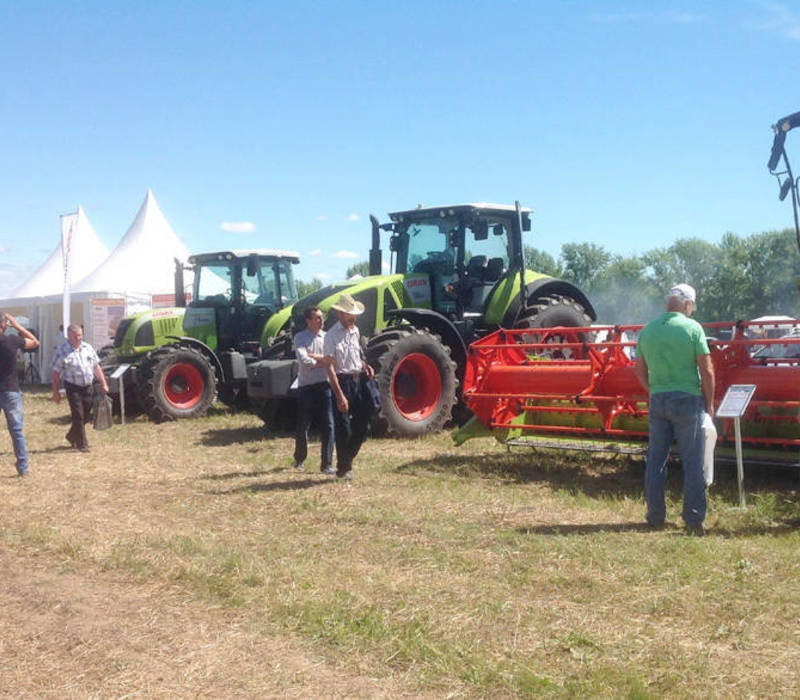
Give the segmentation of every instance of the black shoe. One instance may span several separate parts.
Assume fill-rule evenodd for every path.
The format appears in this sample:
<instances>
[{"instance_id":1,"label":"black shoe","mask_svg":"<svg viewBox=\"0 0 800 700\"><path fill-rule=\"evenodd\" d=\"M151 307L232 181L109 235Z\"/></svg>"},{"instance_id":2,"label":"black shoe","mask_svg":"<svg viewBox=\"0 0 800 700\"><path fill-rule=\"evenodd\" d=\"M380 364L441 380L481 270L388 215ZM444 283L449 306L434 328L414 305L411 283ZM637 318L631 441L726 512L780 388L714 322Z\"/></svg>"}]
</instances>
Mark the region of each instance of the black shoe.
<instances>
[{"instance_id":1,"label":"black shoe","mask_svg":"<svg viewBox=\"0 0 800 700\"><path fill-rule=\"evenodd\" d=\"M686 534L690 536L702 537L705 536L706 532L704 525L701 522L696 524L687 524L685 530Z\"/></svg>"}]
</instances>

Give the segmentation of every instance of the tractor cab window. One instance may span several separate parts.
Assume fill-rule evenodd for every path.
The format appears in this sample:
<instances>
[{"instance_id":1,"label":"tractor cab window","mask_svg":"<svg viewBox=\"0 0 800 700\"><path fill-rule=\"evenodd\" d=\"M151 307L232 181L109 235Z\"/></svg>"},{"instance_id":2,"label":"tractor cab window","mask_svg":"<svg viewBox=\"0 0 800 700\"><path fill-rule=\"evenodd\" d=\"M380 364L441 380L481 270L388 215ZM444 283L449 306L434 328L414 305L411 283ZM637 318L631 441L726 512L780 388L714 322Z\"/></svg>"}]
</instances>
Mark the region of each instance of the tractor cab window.
<instances>
[{"instance_id":1,"label":"tractor cab window","mask_svg":"<svg viewBox=\"0 0 800 700\"><path fill-rule=\"evenodd\" d=\"M194 299L198 302L225 303L230 304L232 298L233 276L233 270L231 264L218 263L200 266L195 270L194 291Z\"/></svg>"},{"instance_id":2,"label":"tractor cab window","mask_svg":"<svg viewBox=\"0 0 800 700\"><path fill-rule=\"evenodd\" d=\"M277 264L277 273L280 283L280 306L286 306L294 303L298 298L297 291L293 274L293 263L286 261L279 261Z\"/></svg>"},{"instance_id":3,"label":"tractor cab window","mask_svg":"<svg viewBox=\"0 0 800 700\"><path fill-rule=\"evenodd\" d=\"M464 257L466 274L479 275L484 283L495 282L500 279L509 266L508 235L507 224L502 221L484 221L482 224L467 228L465 234L465 253Z\"/></svg>"},{"instance_id":4,"label":"tractor cab window","mask_svg":"<svg viewBox=\"0 0 800 700\"><path fill-rule=\"evenodd\" d=\"M254 274L248 276L246 266L242 271L242 292L245 303L266 306L274 310L292 303L298 299L292 271L292 263L288 261L274 261L262 260L257 267Z\"/></svg>"}]
</instances>

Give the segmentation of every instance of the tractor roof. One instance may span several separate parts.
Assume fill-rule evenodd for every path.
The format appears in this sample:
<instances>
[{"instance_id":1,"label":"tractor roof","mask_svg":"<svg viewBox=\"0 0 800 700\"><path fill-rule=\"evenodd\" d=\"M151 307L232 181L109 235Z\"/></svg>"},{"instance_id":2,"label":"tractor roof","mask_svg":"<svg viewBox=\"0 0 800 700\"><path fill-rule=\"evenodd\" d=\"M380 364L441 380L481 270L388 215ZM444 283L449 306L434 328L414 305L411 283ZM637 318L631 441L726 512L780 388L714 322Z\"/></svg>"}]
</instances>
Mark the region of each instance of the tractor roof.
<instances>
[{"instance_id":1,"label":"tractor roof","mask_svg":"<svg viewBox=\"0 0 800 700\"><path fill-rule=\"evenodd\" d=\"M207 253L203 253L192 255L188 259L191 264L204 263L216 261L228 261L240 259L245 259L253 255L272 261L279 260L286 260L296 264L300 262L300 254L294 251L290 251L267 249L246 249L244 250L233 250Z\"/></svg>"},{"instance_id":2,"label":"tractor roof","mask_svg":"<svg viewBox=\"0 0 800 700\"><path fill-rule=\"evenodd\" d=\"M420 206L414 209L402 211L392 212L389 215L392 221L423 219L427 219L433 216L450 216L470 212L485 215L499 214L506 215L516 212L516 207L512 205L485 203L469 203L463 204L428 207ZM530 214L532 210L521 206L522 213Z\"/></svg>"}]
</instances>

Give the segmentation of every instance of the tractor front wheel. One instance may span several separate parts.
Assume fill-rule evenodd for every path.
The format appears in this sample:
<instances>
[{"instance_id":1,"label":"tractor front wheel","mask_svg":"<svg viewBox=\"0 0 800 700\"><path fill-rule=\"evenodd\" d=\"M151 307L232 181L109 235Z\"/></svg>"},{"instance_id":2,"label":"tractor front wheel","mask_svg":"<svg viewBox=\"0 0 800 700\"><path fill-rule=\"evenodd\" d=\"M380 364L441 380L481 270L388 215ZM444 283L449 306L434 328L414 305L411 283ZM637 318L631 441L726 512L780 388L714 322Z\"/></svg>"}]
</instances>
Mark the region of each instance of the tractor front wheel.
<instances>
[{"instance_id":1,"label":"tractor front wheel","mask_svg":"<svg viewBox=\"0 0 800 700\"><path fill-rule=\"evenodd\" d=\"M145 411L152 421L159 422L204 416L213 402L216 392L216 375L213 367L207 358L199 351L193 348L176 346L164 346L152 352L141 366L139 392L143 400Z\"/></svg>"},{"instance_id":2,"label":"tractor front wheel","mask_svg":"<svg viewBox=\"0 0 800 700\"><path fill-rule=\"evenodd\" d=\"M457 384L455 364L450 356L450 350L441 341L439 337L423 330L401 331L394 329L373 337L367 349L367 358L376 371L375 377L381 396L381 406L380 415L390 433L400 437L417 437L441 430L450 418L456 399Z\"/></svg>"}]
</instances>

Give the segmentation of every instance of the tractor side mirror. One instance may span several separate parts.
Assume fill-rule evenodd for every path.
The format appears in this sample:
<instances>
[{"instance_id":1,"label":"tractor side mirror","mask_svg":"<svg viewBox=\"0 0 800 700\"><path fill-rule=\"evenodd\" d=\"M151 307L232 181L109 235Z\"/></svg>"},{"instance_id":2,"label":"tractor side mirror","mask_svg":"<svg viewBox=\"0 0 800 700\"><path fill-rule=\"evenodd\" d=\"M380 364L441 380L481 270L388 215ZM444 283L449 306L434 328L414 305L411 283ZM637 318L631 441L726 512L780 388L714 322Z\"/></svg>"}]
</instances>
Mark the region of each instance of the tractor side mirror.
<instances>
[{"instance_id":1,"label":"tractor side mirror","mask_svg":"<svg viewBox=\"0 0 800 700\"><path fill-rule=\"evenodd\" d=\"M529 213L523 213L521 219L522 217L522 230L526 232L531 231L531 221Z\"/></svg>"},{"instance_id":2,"label":"tractor side mirror","mask_svg":"<svg viewBox=\"0 0 800 700\"><path fill-rule=\"evenodd\" d=\"M504 231L503 225L501 224L497 224L492 228L492 232L494 236L498 236L503 235Z\"/></svg>"},{"instance_id":3,"label":"tractor side mirror","mask_svg":"<svg viewBox=\"0 0 800 700\"><path fill-rule=\"evenodd\" d=\"M779 195L779 200L784 201L792 186L792 179L787 177L781 185Z\"/></svg>"},{"instance_id":4,"label":"tractor side mirror","mask_svg":"<svg viewBox=\"0 0 800 700\"><path fill-rule=\"evenodd\" d=\"M389 247L390 251L394 252L398 252L401 248L401 240L399 235L392 235L389 240Z\"/></svg>"},{"instance_id":5,"label":"tractor side mirror","mask_svg":"<svg viewBox=\"0 0 800 700\"><path fill-rule=\"evenodd\" d=\"M476 222L473 228L473 233L475 241L482 241L488 239L488 222L484 220Z\"/></svg>"},{"instance_id":6,"label":"tractor side mirror","mask_svg":"<svg viewBox=\"0 0 800 700\"><path fill-rule=\"evenodd\" d=\"M257 275L258 269L258 262L256 256L252 255L248 259L246 267L246 273L248 277L253 277Z\"/></svg>"}]
</instances>

